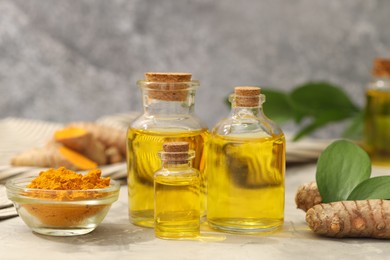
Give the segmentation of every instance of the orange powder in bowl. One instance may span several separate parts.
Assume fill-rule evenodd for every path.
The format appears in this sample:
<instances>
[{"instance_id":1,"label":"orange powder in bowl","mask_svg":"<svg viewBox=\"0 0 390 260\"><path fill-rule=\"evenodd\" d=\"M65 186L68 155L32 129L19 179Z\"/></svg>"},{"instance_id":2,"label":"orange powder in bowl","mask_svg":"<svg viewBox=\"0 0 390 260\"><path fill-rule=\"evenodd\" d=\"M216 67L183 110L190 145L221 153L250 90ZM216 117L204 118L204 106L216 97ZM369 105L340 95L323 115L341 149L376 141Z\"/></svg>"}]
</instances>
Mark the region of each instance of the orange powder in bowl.
<instances>
[{"instance_id":1,"label":"orange powder in bowl","mask_svg":"<svg viewBox=\"0 0 390 260\"><path fill-rule=\"evenodd\" d=\"M49 169L46 171L42 171L37 178L36 178L26 187L31 188L41 189L58 190L78 190L95 189L108 187L110 182L110 177L101 178L101 170L97 169L89 171L87 175L82 175L70 170L68 170L64 167L61 167L57 169Z\"/></svg>"},{"instance_id":2,"label":"orange powder in bowl","mask_svg":"<svg viewBox=\"0 0 390 260\"><path fill-rule=\"evenodd\" d=\"M41 172L38 177L31 181L26 187L30 189L24 195L35 199L39 199L39 203L25 204L22 207L26 209L30 214L34 216L45 225L55 227L63 227L83 225L87 224L94 217L104 216L110 208L111 204L100 203L98 200L108 196L107 192L102 192L98 189L103 189L110 186L110 177L102 178L100 169L92 170L85 175L74 172L63 167L56 169L51 169Z\"/></svg>"}]
</instances>

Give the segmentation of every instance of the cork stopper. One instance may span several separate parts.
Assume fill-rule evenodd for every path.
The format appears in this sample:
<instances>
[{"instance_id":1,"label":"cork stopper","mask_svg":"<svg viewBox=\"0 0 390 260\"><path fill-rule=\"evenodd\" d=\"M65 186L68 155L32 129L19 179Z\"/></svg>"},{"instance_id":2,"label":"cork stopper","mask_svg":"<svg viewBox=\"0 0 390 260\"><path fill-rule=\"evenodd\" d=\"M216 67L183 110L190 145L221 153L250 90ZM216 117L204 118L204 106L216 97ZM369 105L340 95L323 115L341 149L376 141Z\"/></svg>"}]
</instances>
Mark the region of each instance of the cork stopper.
<instances>
[{"instance_id":1,"label":"cork stopper","mask_svg":"<svg viewBox=\"0 0 390 260\"><path fill-rule=\"evenodd\" d=\"M152 72L148 72L144 74L145 78L146 81L153 82L172 82L170 83L178 82L187 82L191 81L192 75L191 73L183 73L177 72L173 73L169 72L170 73Z\"/></svg>"},{"instance_id":2,"label":"cork stopper","mask_svg":"<svg viewBox=\"0 0 390 260\"><path fill-rule=\"evenodd\" d=\"M155 99L167 101L184 101L187 99L188 91L185 90L189 87L186 83L191 81L192 75L191 73L181 73L177 72L173 73L171 72L167 73L155 72L148 72L144 74L146 82L152 82L147 86L150 88L149 95L150 98ZM183 84L179 83L183 82Z\"/></svg>"},{"instance_id":3,"label":"cork stopper","mask_svg":"<svg viewBox=\"0 0 390 260\"><path fill-rule=\"evenodd\" d=\"M261 88L252 86L239 86L235 87L235 105L238 107L255 107L259 106L260 95L261 93Z\"/></svg>"},{"instance_id":4,"label":"cork stopper","mask_svg":"<svg viewBox=\"0 0 390 260\"><path fill-rule=\"evenodd\" d=\"M189 157L188 155L189 149L189 143L187 142L168 142L163 144L163 150L165 153L165 159L168 161L178 163L178 164L187 162Z\"/></svg>"},{"instance_id":5,"label":"cork stopper","mask_svg":"<svg viewBox=\"0 0 390 260\"><path fill-rule=\"evenodd\" d=\"M390 77L390 59L384 59L378 58L374 60L373 67L373 73L372 71L373 76L378 77Z\"/></svg>"},{"instance_id":6,"label":"cork stopper","mask_svg":"<svg viewBox=\"0 0 390 260\"><path fill-rule=\"evenodd\" d=\"M174 153L187 152L189 151L189 143L187 142L168 142L163 144L163 148L164 152L170 152Z\"/></svg>"}]
</instances>

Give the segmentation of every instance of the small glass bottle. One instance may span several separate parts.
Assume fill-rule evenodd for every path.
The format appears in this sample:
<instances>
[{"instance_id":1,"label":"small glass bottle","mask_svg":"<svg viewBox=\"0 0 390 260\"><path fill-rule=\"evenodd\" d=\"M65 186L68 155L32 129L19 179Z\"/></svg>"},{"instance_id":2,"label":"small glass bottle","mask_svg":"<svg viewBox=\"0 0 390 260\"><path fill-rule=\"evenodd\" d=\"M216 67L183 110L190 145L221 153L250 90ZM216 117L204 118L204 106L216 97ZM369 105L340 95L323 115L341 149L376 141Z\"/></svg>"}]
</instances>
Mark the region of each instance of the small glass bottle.
<instances>
[{"instance_id":1,"label":"small glass bottle","mask_svg":"<svg viewBox=\"0 0 390 260\"><path fill-rule=\"evenodd\" d=\"M199 170L200 174L201 209L203 218L205 220L206 208L206 177L204 173L204 145L209 134L206 125L194 114L195 94L199 81L191 80L192 76L190 73L156 73L150 72L145 74L145 79L137 82L142 91L144 113L132 122L128 130L127 151L128 175L129 217L133 224L146 227L154 227L154 206L153 175L161 166L161 161L156 155L162 148L164 142L188 141L190 149L194 151L196 155L192 162L195 169Z\"/></svg>"},{"instance_id":2,"label":"small glass bottle","mask_svg":"<svg viewBox=\"0 0 390 260\"><path fill-rule=\"evenodd\" d=\"M364 133L365 137L365 146L374 164L378 165L389 166L390 164L390 59L377 59L374 61L373 76L373 81L369 84L366 92L365 121Z\"/></svg>"},{"instance_id":3,"label":"small glass bottle","mask_svg":"<svg viewBox=\"0 0 390 260\"><path fill-rule=\"evenodd\" d=\"M266 97L260 93L261 89L257 87L235 87L235 93L230 96L232 107L229 117L219 122L212 131L208 148L208 159L206 165L206 170L208 178L208 213L207 217L209 226L218 230L235 233L257 233L274 230L283 224L284 216L285 138L281 129L263 114L262 105Z\"/></svg>"},{"instance_id":4,"label":"small glass bottle","mask_svg":"<svg viewBox=\"0 0 390 260\"><path fill-rule=\"evenodd\" d=\"M154 193L155 209L154 217L155 223L154 228L156 237L167 239L185 239L198 237L200 232L200 214L199 173L196 169L192 168L192 160L195 154L194 151L189 151L189 144L186 142L172 142L163 144L163 151L159 153L162 161L162 168L154 174Z\"/></svg>"}]
</instances>

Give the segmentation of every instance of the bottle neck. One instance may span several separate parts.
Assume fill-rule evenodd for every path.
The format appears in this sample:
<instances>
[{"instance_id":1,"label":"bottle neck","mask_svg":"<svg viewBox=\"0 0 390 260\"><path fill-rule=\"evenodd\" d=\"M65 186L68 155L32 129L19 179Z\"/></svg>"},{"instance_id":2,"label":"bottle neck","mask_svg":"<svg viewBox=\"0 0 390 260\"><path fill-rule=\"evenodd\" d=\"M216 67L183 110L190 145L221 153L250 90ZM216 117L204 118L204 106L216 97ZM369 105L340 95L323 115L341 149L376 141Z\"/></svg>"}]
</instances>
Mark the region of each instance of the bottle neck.
<instances>
[{"instance_id":1,"label":"bottle neck","mask_svg":"<svg viewBox=\"0 0 390 260\"><path fill-rule=\"evenodd\" d=\"M156 82L138 81L137 84L141 89L142 93L144 110L145 114L156 115L175 115L192 114L194 113L195 97L196 90L199 85L199 81L181 82Z\"/></svg>"},{"instance_id":2,"label":"bottle neck","mask_svg":"<svg viewBox=\"0 0 390 260\"><path fill-rule=\"evenodd\" d=\"M162 168L165 169L177 169L177 170L181 169L192 168L192 160L187 160L179 162L176 161L162 160Z\"/></svg>"},{"instance_id":3,"label":"bottle neck","mask_svg":"<svg viewBox=\"0 0 390 260\"><path fill-rule=\"evenodd\" d=\"M188 150L190 151L182 152L170 152L160 151L159 154L160 159L161 157L162 167L164 169L168 169L166 168L173 169L181 169L185 168L192 167L192 161L195 156L195 152L192 150Z\"/></svg>"},{"instance_id":4,"label":"bottle neck","mask_svg":"<svg viewBox=\"0 0 390 260\"><path fill-rule=\"evenodd\" d=\"M262 106L254 107L238 107L233 105L231 111L231 116L237 118L259 117L263 116L263 111Z\"/></svg>"},{"instance_id":5,"label":"bottle neck","mask_svg":"<svg viewBox=\"0 0 390 260\"><path fill-rule=\"evenodd\" d=\"M195 90L193 89L186 90L168 91L158 91L160 95L156 95L155 90L152 91L146 88L142 89L144 110L145 114L158 115L174 115L193 114L195 106Z\"/></svg>"},{"instance_id":6,"label":"bottle neck","mask_svg":"<svg viewBox=\"0 0 390 260\"><path fill-rule=\"evenodd\" d=\"M240 97L234 94L233 93L230 97L231 105L232 103L231 115L232 117L241 118L257 117L261 117L264 115L262 105L265 101L265 96L261 94L262 95L250 97Z\"/></svg>"},{"instance_id":7,"label":"bottle neck","mask_svg":"<svg viewBox=\"0 0 390 260\"><path fill-rule=\"evenodd\" d=\"M145 114L158 115L174 115L193 114L194 112L194 102L172 101L166 101L155 99L151 99L147 96L144 96L144 110Z\"/></svg>"}]
</instances>

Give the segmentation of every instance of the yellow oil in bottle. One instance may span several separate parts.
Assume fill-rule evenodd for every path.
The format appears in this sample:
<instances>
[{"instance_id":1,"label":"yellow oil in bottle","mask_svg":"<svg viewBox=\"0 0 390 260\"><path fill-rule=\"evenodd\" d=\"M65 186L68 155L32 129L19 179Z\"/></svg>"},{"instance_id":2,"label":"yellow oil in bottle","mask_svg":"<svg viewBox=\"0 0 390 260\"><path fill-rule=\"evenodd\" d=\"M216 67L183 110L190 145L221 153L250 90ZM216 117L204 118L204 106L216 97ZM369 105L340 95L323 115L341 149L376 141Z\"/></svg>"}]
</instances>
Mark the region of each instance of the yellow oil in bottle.
<instances>
[{"instance_id":1,"label":"yellow oil in bottle","mask_svg":"<svg viewBox=\"0 0 390 260\"><path fill-rule=\"evenodd\" d=\"M369 89L366 93L367 102L366 106L365 123L366 148L368 153L369 153L374 164L386 166L390 165L390 91L384 91L376 89Z\"/></svg>"},{"instance_id":2,"label":"yellow oil in bottle","mask_svg":"<svg viewBox=\"0 0 390 260\"><path fill-rule=\"evenodd\" d=\"M208 153L207 169L208 179L208 222L211 227L228 232L251 233L270 231L283 224L284 214L284 187L285 155L285 143L284 134L276 136L255 138L249 136L245 137L223 136L216 135L211 138Z\"/></svg>"},{"instance_id":3,"label":"yellow oil in bottle","mask_svg":"<svg viewBox=\"0 0 390 260\"><path fill-rule=\"evenodd\" d=\"M182 173L179 168L167 174L163 171L157 172L155 178L155 235L160 238L171 239L194 238L200 235L200 205L199 182L199 176L198 171L190 168L189 170L185 170Z\"/></svg>"},{"instance_id":4,"label":"yellow oil in bottle","mask_svg":"<svg viewBox=\"0 0 390 260\"><path fill-rule=\"evenodd\" d=\"M134 129L130 128L128 132L128 151L127 155L128 167L128 186L129 208L129 216L132 222L137 225L149 227L154 227L154 197L153 184L154 172L161 168L161 161L157 155L162 148L163 143L168 142L173 142L184 141L189 143L189 148L195 151L195 157L192 163L193 167L200 172L201 217L205 218L206 210L206 177L204 173L205 162L204 145L209 133L207 129L187 131L180 129L164 129L144 130Z\"/></svg>"}]
</instances>

